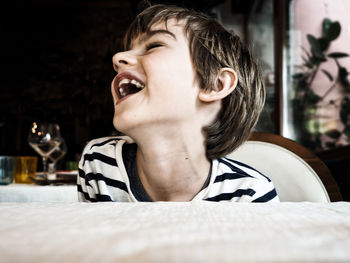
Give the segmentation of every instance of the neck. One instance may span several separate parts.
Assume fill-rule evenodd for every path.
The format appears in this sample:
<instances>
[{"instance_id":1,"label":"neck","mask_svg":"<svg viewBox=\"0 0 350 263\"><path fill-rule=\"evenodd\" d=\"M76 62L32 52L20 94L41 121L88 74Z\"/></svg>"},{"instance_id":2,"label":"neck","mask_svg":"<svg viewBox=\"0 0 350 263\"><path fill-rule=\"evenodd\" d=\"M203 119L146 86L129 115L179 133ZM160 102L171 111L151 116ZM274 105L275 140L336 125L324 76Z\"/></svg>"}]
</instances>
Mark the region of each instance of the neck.
<instances>
[{"instance_id":1,"label":"neck","mask_svg":"<svg viewBox=\"0 0 350 263\"><path fill-rule=\"evenodd\" d=\"M210 168L210 161L207 160L205 148L204 137L201 132L195 135L195 132L183 134L178 130L170 135L169 130L163 134L158 133L156 136L152 133L147 136L143 132L139 139L134 139L138 145L137 156L137 167L140 179L148 195L155 201L190 201L202 188L208 176Z\"/></svg>"}]
</instances>

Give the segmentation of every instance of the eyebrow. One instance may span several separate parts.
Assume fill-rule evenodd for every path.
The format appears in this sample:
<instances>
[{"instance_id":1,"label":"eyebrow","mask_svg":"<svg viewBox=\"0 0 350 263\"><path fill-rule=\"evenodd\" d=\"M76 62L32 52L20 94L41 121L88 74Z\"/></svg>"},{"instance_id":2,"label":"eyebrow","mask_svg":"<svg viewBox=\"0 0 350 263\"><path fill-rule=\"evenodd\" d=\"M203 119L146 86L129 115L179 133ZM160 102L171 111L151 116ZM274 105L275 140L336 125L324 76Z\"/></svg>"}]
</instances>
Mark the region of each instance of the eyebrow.
<instances>
[{"instance_id":1,"label":"eyebrow","mask_svg":"<svg viewBox=\"0 0 350 263\"><path fill-rule=\"evenodd\" d=\"M153 36L159 34L163 34L171 36L172 38L176 40L176 35L171 32L167 30L161 29L157 30L153 30L146 32L144 36L142 36L141 41L143 41L143 42L147 40Z\"/></svg>"}]
</instances>

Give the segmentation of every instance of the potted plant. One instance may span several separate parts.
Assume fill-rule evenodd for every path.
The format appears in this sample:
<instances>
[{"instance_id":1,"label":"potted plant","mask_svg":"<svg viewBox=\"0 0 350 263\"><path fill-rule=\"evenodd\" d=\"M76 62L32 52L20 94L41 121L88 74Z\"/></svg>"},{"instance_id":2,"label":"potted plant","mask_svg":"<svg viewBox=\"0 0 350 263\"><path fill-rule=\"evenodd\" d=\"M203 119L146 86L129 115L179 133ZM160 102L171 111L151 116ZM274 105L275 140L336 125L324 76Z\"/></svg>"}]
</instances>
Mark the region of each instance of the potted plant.
<instances>
[{"instance_id":1,"label":"potted plant","mask_svg":"<svg viewBox=\"0 0 350 263\"><path fill-rule=\"evenodd\" d=\"M348 78L349 73L345 67L340 64L341 59L350 56L346 53L342 52L336 52L328 53L329 48L334 40L339 37L341 30L341 26L339 22L325 18L322 23L322 36L318 38L310 34L306 35L310 46L309 50L303 48L304 53L302 65L298 66L298 71L293 76L295 92L292 102L293 110L293 124L298 134L296 139L303 145L314 151L320 150L326 148L333 148L337 146L341 137L345 138L350 143L350 83ZM337 108L342 127L336 127L326 130L322 129L322 123L319 122L320 108L326 111L329 106ZM314 92L313 87L314 81L318 74L325 74L329 82L327 90L323 95L319 95ZM337 101L330 99L328 95L336 88L341 88L343 95L341 100ZM332 61L337 67L337 72L334 76L324 68L325 63ZM328 136L324 144L321 139L322 135Z\"/></svg>"}]
</instances>

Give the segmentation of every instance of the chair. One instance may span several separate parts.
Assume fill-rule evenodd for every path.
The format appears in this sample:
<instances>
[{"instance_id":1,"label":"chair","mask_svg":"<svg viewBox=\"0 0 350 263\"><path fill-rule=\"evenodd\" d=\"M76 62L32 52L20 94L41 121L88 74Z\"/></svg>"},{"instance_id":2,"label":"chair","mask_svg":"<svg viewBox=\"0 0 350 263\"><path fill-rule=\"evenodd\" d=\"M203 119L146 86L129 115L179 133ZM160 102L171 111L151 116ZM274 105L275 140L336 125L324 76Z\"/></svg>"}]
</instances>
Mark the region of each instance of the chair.
<instances>
[{"instance_id":1,"label":"chair","mask_svg":"<svg viewBox=\"0 0 350 263\"><path fill-rule=\"evenodd\" d=\"M248 141L231 153L228 157L247 164L255 168L272 180L281 201L296 202L306 201L315 202L328 202L341 201L342 199L339 189L329 170L323 162L314 154L307 149L296 142L281 136L274 134L258 132L253 132Z\"/></svg>"}]
</instances>

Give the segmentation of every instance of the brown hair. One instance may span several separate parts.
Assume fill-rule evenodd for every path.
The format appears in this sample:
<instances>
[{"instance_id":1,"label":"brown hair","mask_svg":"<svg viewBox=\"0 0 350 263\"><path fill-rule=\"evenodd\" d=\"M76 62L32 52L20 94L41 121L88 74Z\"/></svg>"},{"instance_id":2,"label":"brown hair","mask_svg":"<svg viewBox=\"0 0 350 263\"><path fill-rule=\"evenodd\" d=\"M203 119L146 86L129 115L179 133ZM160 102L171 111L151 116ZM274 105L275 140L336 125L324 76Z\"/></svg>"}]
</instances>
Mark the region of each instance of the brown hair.
<instances>
[{"instance_id":1,"label":"brown hair","mask_svg":"<svg viewBox=\"0 0 350 263\"><path fill-rule=\"evenodd\" d=\"M184 30L188 38L191 57L202 89L209 90L214 86L214 82L221 68L226 67L232 68L237 74L238 78L238 82L237 86L233 92L222 100L221 108L214 122L203 128L206 138L206 154L208 159L215 159L226 155L231 152L243 143L249 137L251 130L254 126L264 105L265 95L265 90L262 77L258 66L248 48L243 44L238 36L228 31L217 21L204 14L184 8L176 6L160 5L155 5L147 8L139 14L129 27L124 39L124 48L128 49L131 42L141 34L149 31L154 24L163 23L166 25L168 20L174 19L185 23Z\"/></svg>"}]
</instances>

